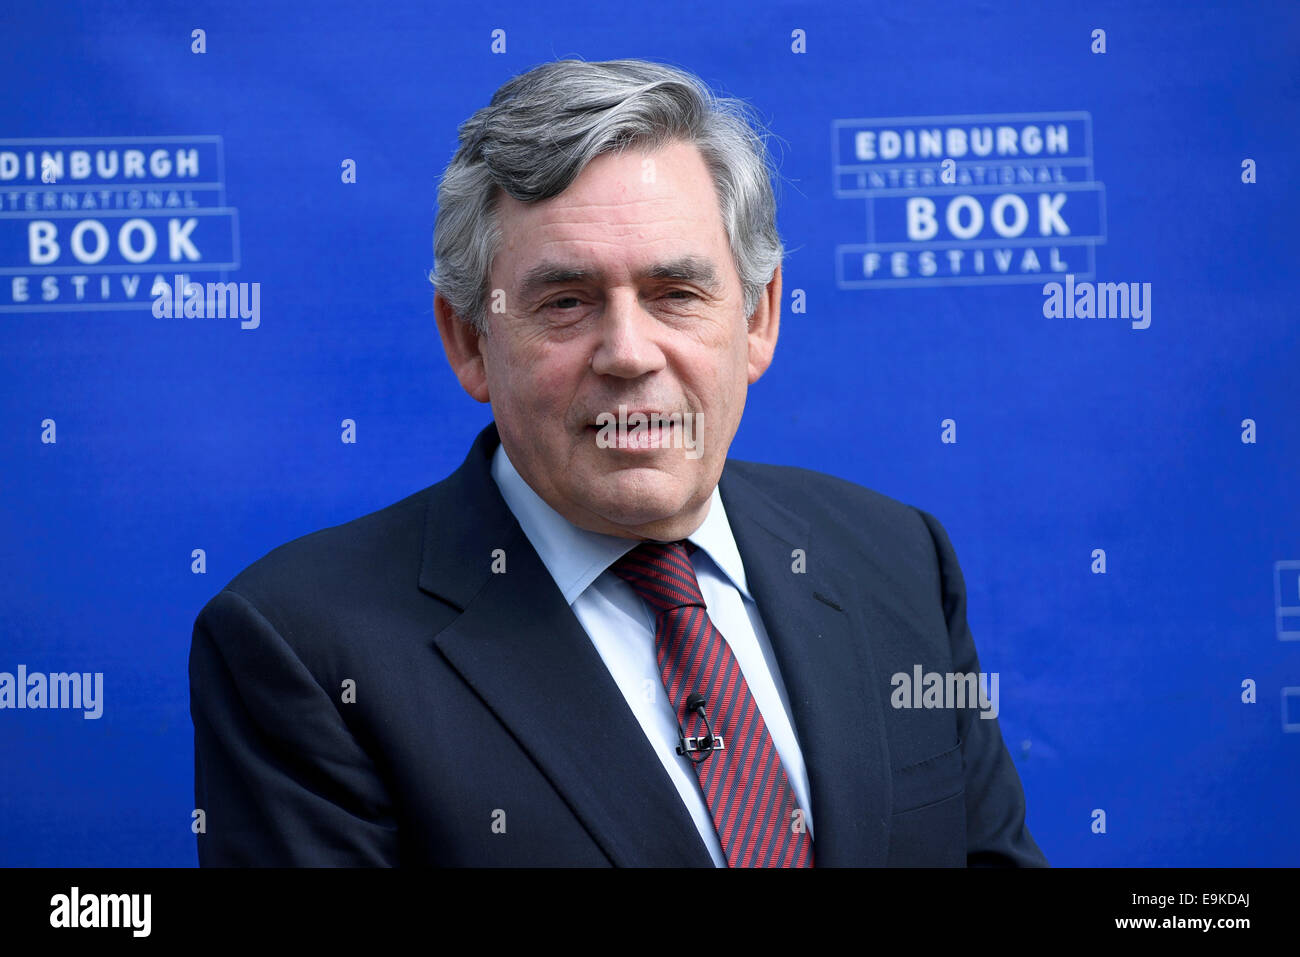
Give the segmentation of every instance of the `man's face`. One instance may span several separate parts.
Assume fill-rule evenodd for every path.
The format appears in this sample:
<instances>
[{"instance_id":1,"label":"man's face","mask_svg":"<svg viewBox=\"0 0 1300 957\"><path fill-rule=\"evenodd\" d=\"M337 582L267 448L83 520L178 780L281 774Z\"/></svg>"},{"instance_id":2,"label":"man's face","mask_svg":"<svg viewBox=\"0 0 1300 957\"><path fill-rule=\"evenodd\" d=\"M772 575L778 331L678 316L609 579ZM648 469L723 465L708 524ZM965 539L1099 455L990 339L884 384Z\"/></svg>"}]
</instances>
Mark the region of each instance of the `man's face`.
<instances>
[{"instance_id":1,"label":"man's face","mask_svg":"<svg viewBox=\"0 0 1300 957\"><path fill-rule=\"evenodd\" d=\"M502 193L497 212L503 243L494 261L489 286L503 312L488 301L488 334L467 345L461 358L448 354L463 384L479 401L490 401L505 450L522 477L551 506L579 527L627 537L673 539L690 534L702 521L742 414L748 385L764 373L775 345L780 295L779 269L750 329L711 177L696 147L676 141L653 154L636 150L599 156L563 194L540 203L523 204ZM630 429L632 439L611 447L598 427L617 415L624 410L690 415L692 428Z\"/></svg>"}]
</instances>

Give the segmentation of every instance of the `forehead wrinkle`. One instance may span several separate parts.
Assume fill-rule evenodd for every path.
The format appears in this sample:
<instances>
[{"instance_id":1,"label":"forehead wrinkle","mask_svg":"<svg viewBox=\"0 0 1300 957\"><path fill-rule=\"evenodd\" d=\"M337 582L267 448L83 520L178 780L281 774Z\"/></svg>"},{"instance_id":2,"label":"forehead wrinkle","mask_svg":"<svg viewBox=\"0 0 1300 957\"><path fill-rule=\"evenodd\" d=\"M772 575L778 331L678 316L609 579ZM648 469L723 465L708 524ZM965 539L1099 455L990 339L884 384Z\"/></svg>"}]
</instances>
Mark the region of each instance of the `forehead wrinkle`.
<instances>
[{"instance_id":1,"label":"forehead wrinkle","mask_svg":"<svg viewBox=\"0 0 1300 957\"><path fill-rule=\"evenodd\" d=\"M542 230L567 227L604 227L622 232L658 227L662 228L684 224L695 227L710 228L712 224L706 221L705 217L687 210L678 209L672 198L666 197L661 200L648 201L640 199L623 202L589 203L550 210L550 215L539 222L526 223L525 229ZM644 207L644 212L638 211L636 215L627 215L626 211L632 207Z\"/></svg>"}]
</instances>

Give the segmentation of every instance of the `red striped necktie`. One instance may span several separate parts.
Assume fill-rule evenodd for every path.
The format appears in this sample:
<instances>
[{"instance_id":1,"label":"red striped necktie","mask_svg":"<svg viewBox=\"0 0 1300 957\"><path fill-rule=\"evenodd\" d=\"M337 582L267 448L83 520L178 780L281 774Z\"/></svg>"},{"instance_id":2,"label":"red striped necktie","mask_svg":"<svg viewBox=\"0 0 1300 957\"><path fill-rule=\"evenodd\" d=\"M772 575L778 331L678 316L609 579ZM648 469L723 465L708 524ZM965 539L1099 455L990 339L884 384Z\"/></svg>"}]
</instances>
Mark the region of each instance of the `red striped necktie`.
<instances>
[{"instance_id":1,"label":"red striped necktie","mask_svg":"<svg viewBox=\"0 0 1300 957\"><path fill-rule=\"evenodd\" d=\"M665 543L645 541L609 568L628 583L656 614L655 643L661 677L687 745L702 745L704 749L689 755L728 863L730 867L812 867L812 842L780 758L741 670L723 636L710 620L688 552L697 546L684 541Z\"/></svg>"}]
</instances>

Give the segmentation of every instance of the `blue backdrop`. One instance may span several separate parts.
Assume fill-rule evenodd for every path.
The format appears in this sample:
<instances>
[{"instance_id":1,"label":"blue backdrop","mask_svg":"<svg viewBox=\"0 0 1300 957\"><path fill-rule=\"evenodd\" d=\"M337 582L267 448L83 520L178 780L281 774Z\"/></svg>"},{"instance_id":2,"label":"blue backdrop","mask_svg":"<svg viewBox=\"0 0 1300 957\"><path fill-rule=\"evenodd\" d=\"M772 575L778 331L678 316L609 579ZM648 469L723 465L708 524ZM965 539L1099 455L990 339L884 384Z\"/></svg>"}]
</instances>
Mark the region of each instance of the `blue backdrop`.
<instances>
[{"instance_id":1,"label":"blue backdrop","mask_svg":"<svg viewBox=\"0 0 1300 957\"><path fill-rule=\"evenodd\" d=\"M457 466L490 412L460 391L440 351L428 282L437 179L456 146L456 127L507 78L547 59L641 57L677 63L757 107L775 133L786 300L776 363L751 394L732 456L831 471L933 512L947 527L964 569L982 670L1001 673L1000 724L1025 786L1032 832L1054 865L1294 865L1300 862L1296 806L1300 733L1300 354L1295 303L1300 8L1291 3L939 4L660 3L650 7L514 3L462 8L394 0L385 4L7 4L0 32L0 671L102 673L102 712L0 709L0 863L10 865L194 865L192 749L186 666L194 615L233 574L281 542L378 508L440 479ZM175 275L260 283L260 321L155 317L150 291ZM1046 317L1043 285L1073 280L1148 284L1146 319Z\"/></svg>"}]
</instances>

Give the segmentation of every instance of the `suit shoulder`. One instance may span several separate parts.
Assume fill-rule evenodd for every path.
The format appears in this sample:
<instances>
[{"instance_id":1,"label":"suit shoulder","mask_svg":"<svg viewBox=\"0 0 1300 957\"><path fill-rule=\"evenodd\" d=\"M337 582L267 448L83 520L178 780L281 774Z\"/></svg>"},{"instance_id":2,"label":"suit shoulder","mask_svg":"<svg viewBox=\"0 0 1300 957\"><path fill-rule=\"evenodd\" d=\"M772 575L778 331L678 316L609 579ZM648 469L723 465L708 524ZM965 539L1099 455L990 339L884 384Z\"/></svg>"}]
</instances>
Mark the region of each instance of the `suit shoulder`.
<instances>
[{"instance_id":1,"label":"suit shoulder","mask_svg":"<svg viewBox=\"0 0 1300 957\"><path fill-rule=\"evenodd\" d=\"M430 489L426 488L384 507L342 523L310 532L277 546L241 570L221 589L239 594L280 628L306 608L335 609L346 607L350 599L367 603L376 601L375 589L389 582L396 591L399 584L409 589L410 568L418 568Z\"/></svg>"},{"instance_id":2,"label":"suit shoulder","mask_svg":"<svg viewBox=\"0 0 1300 957\"><path fill-rule=\"evenodd\" d=\"M785 526L793 530L805 524L818 549L827 549L842 566L901 591L910 591L919 587L924 595L938 595L940 576L936 519L917 507L880 492L836 476L806 468L729 460L727 468L790 517Z\"/></svg>"},{"instance_id":3,"label":"suit shoulder","mask_svg":"<svg viewBox=\"0 0 1300 957\"><path fill-rule=\"evenodd\" d=\"M777 465L739 460L728 460L727 466L800 517L816 524L820 521L835 523L850 519L918 531L923 527L922 513L915 507L878 491L834 475L797 466Z\"/></svg>"}]
</instances>

